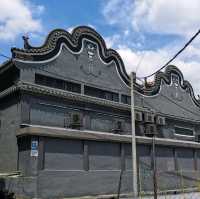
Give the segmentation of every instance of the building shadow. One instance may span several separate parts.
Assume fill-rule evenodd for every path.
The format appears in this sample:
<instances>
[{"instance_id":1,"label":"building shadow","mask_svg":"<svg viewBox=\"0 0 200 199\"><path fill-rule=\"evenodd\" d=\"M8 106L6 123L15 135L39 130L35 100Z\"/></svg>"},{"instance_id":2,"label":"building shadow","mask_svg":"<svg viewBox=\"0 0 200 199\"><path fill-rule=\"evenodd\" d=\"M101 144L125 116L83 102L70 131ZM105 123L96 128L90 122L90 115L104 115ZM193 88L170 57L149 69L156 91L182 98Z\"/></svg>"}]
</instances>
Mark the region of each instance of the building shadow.
<instances>
[{"instance_id":1,"label":"building shadow","mask_svg":"<svg viewBox=\"0 0 200 199\"><path fill-rule=\"evenodd\" d=\"M10 191L6 189L6 185L5 180L4 178L0 178L0 199L16 199L15 194L12 192L8 192Z\"/></svg>"}]
</instances>

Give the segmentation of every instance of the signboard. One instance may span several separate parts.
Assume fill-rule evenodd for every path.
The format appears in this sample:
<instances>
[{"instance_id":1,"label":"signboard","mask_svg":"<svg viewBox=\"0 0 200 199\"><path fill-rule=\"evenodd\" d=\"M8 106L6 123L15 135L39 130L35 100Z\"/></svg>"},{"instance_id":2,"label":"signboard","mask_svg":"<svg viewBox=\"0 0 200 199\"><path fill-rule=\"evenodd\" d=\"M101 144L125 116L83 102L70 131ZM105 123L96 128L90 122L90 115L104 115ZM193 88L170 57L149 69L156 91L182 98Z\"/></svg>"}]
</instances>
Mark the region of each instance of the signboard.
<instances>
[{"instance_id":1,"label":"signboard","mask_svg":"<svg viewBox=\"0 0 200 199\"><path fill-rule=\"evenodd\" d=\"M38 157L38 141L34 141L36 140L32 141L31 142L31 157Z\"/></svg>"}]
</instances>

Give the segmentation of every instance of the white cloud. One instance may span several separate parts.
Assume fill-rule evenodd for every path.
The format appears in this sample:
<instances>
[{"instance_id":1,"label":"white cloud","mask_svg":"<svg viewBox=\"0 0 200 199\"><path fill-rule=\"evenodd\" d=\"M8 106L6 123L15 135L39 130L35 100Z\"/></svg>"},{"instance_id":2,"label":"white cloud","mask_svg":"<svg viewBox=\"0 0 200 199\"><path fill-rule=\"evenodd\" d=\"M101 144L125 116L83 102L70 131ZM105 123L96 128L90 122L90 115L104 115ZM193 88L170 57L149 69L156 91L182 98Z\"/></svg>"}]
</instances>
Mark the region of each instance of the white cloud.
<instances>
[{"instance_id":1,"label":"white cloud","mask_svg":"<svg viewBox=\"0 0 200 199\"><path fill-rule=\"evenodd\" d=\"M120 39L120 35L116 34L110 37L106 37L104 38L107 48L111 48L112 47L116 44L117 44Z\"/></svg>"},{"instance_id":2,"label":"white cloud","mask_svg":"<svg viewBox=\"0 0 200 199\"><path fill-rule=\"evenodd\" d=\"M128 73L135 71L139 64L139 68L137 71L137 76L143 77L152 73L166 63L178 50L182 48L184 44L200 27L199 13L200 7L200 0L125 0L127 1L119 0L111 0L104 4L103 14L107 22L111 25L118 26L121 30L122 34L118 36L118 39L115 39L116 36L106 38L110 46L116 48L123 60ZM200 92L199 76L200 72L200 39L198 38L179 56L171 63L175 65L183 72L185 79L191 82L196 94ZM169 43L162 46L158 46L157 49L147 50L142 49L143 46L148 45L147 41L152 38L148 38L147 32L161 35L172 34L179 36L180 40L175 43L169 40ZM128 36L127 39L131 39L129 43L138 42L142 42L142 46L135 45L131 47L128 43L123 40L124 36L126 36L125 31L132 34L137 33L142 36L139 40L135 41L134 38Z\"/></svg>"},{"instance_id":3,"label":"white cloud","mask_svg":"<svg viewBox=\"0 0 200 199\"><path fill-rule=\"evenodd\" d=\"M130 29L130 25L135 31L142 31L167 34L174 34L187 36L199 29L199 21L200 0L138 0L125 0L127 1L119 0L111 0L106 3L104 8L102 12L106 19L109 24L117 24L126 28Z\"/></svg>"},{"instance_id":4,"label":"white cloud","mask_svg":"<svg viewBox=\"0 0 200 199\"><path fill-rule=\"evenodd\" d=\"M106 1L104 5L103 14L104 15L106 19L109 24L124 24L126 22L130 21L131 17L131 15L133 7L133 0L125 0L127 1L119 0L108 0L110 1Z\"/></svg>"},{"instance_id":5,"label":"white cloud","mask_svg":"<svg viewBox=\"0 0 200 199\"><path fill-rule=\"evenodd\" d=\"M199 20L200 0L190 0L192 1L184 0L175 0L177 1L171 0L135 0L135 7L132 14L132 22L133 26L143 30L152 32L161 33L172 34L185 35L190 34L199 29Z\"/></svg>"},{"instance_id":6,"label":"white cloud","mask_svg":"<svg viewBox=\"0 0 200 199\"><path fill-rule=\"evenodd\" d=\"M0 30L0 38L4 40L14 40L18 35L22 33L33 32L41 32L42 30L42 24L40 20L41 19L36 19L35 20L34 15L39 15L44 11L44 7L41 5L33 5L30 1L20 0L0 0Z\"/></svg>"},{"instance_id":7,"label":"white cloud","mask_svg":"<svg viewBox=\"0 0 200 199\"><path fill-rule=\"evenodd\" d=\"M135 71L138 65L139 62L141 64L140 65L137 71L137 75L138 77L142 77L150 74L157 70L171 58L171 53L166 49L168 48L159 49L154 51L150 50L144 51L136 51L127 47L123 46L117 50L118 52L121 56L124 62L127 72L130 73L131 71ZM184 61L185 56L181 56L181 58L176 59L172 64L177 66L182 72L186 80L188 80L192 85L196 94L200 93L199 75L200 73L200 62L193 60L188 61Z\"/></svg>"}]
</instances>

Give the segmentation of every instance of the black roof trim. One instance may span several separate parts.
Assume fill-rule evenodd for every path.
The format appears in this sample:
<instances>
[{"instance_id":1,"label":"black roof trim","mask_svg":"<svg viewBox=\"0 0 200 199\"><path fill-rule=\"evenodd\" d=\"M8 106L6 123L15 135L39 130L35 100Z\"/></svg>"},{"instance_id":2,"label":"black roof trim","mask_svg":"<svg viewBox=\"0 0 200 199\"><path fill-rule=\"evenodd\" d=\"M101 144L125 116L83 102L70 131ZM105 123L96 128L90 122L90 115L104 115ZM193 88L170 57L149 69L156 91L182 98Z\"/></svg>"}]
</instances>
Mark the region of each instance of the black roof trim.
<instances>
[{"instance_id":1,"label":"black roof trim","mask_svg":"<svg viewBox=\"0 0 200 199\"><path fill-rule=\"evenodd\" d=\"M62 43L64 43L74 52L79 52L82 47L82 40L85 38L94 42L98 44L100 56L104 62L108 63L112 61L115 62L120 76L127 86L130 86L130 78L126 71L123 61L119 54L115 50L111 49L107 49L106 44L104 40L99 33L90 27L84 26L79 26L74 29L71 33L63 29L56 29L50 32L47 37L43 45L39 47L32 46L27 42L27 49L11 48L12 53L12 57L24 61L42 61L47 60L51 58L56 55L59 51ZM189 92L195 104L200 107L200 103L195 97L193 89L190 83L184 79L182 72L175 66L169 64L166 68L165 72L158 72L155 76L153 85L146 87L142 85L135 83L135 89L140 93L147 96L152 96L158 93L160 89L162 81L161 80L168 84L172 83L171 82L171 73L175 74L179 76L179 83L181 87Z\"/></svg>"},{"instance_id":2,"label":"black roof trim","mask_svg":"<svg viewBox=\"0 0 200 199\"><path fill-rule=\"evenodd\" d=\"M116 63L117 69L124 82L128 85L129 85L129 77L125 69L125 67L122 59L118 53L115 50L111 49L107 49L104 39L93 29L89 27L85 26L80 26L76 28L75 28L71 34L65 30L61 29L56 29L50 32L45 41L43 45L39 47L34 47L29 44L27 49L23 49L13 48L11 49L12 53L12 57L15 58L22 60L31 61L41 61L49 59L56 55L59 51L61 44L64 43L74 52L79 52L82 47L82 40L85 38L90 40L98 44L99 48L99 53L103 61L107 63L113 61Z\"/></svg>"},{"instance_id":3,"label":"black roof trim","mask_svg":"<svg viewBox=\"0 0 200 199\"><path fill-rule=\"evenodd\" d=\"M178 76L179 78L179 84L183 90L187 91L190 95L195 104L200 107L200 103L199 100L197 100L194 94L194 92L192 86L188 81L184 79L183 73L175 66L174 65L171 65L167 66L164 72L161 72L161 71L156 74L154 79L154 83L153 85L146 88L137 87L136 90L140 93L145 95L150 96L156 95L159 91L161 86L162 81L163 81L167 84L170 85L172 81L172 74L174 74Z\"/></svg>"}]
</instances>

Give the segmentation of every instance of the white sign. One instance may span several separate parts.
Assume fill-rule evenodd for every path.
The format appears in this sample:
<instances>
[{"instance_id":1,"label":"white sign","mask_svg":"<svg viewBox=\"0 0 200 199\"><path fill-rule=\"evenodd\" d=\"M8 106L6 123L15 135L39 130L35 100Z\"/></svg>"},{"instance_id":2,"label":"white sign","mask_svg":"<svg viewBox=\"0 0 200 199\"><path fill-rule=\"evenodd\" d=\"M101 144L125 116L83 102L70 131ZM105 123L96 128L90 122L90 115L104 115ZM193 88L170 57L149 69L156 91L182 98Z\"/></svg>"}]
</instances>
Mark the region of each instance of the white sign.
<instances>
[{"instance_id":1,"label":"white sign","mask_svg":"<svg viewBox=\"0 0 200 199\"><path fill-rule=\"evenodd\" d=\"M31 141L31 157L38 157L38 141Z\"/></svg>"}]
</instances>

